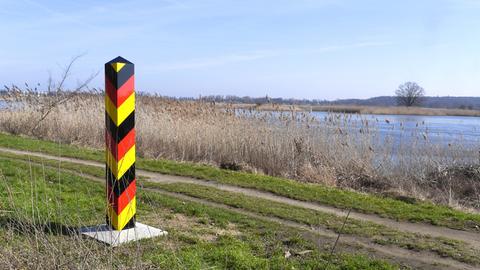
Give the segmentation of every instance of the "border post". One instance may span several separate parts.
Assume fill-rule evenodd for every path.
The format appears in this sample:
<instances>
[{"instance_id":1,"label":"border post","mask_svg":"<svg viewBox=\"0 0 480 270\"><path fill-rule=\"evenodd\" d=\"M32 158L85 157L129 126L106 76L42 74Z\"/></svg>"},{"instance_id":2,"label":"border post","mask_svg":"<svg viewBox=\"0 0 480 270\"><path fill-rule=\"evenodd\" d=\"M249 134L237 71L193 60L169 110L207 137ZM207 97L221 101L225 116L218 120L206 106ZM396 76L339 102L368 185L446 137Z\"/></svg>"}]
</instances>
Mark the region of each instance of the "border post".
<instances>
[{"instance_id":1,"label":"border post","mask_svg":"<svg viewBox=\"0 0 480 270\"><path fill-rule=\"evenodd\" d=\"M119 56L105 64L105 110L106 128L105 132L106 152L106 175L108 207L106 220L108 225L113 229L119 231L135 227L136 209L135 145L135 103L134 80L134 64Z\"/></svg>"},{"instance_id":2,"label":"border post","mask_svg":"<svg viewBox=\"0 0 480 270\"><path fill-rule=\"evenodd\" d=\"M106 192L108 204L106 214L106 224L79 228L79 232L83 235L97 240L111 246L116 246L133 241L167 235L166 231L140 223L136 221L136 187L135 164L136 157L135 152L135 114L134 71L134 64L121 57L117 57L105 64L105 115L106 171Z\"/></svg>"}]
</instances>

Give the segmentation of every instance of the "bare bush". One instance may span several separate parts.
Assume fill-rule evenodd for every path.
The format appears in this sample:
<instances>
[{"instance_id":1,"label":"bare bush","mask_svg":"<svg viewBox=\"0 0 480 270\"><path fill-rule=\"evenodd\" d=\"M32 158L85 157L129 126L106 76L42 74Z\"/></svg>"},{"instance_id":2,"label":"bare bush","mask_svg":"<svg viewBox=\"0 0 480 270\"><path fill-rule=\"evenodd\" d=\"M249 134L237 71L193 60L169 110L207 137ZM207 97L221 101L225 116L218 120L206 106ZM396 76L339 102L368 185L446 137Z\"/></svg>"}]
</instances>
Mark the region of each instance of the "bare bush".
<instances>
[{"instance_id":1,"label":"bare bush","mask_svg":"<svg viewBox=\"0 0 480 270\"><path fill-rule=\"evenodd\" d=\"M83 55L79 55L74 57L64 68L60 78L57 83L50 75L48 80L46 89L43 91L39 88L40 84L34 87L30 87L27 83L23 89L15 85L10 86L5 86L5 92L1 97L6 103L18 108L19 104L23 107L28 106L37 113L30 115L22 121L19 118L21 129L24 129L28 123L30 129L29 133L37 135L37 130L41 123L55 110L61 105L69 101L79 101L84 94L89 93L95 93L96 89L88 90L88 85L98 74L98 72L91 75L86 79L78 83L76 87L72 90L66 91L65 86L66 81L70 77L72 68L75 63ZM18 127L12 125L7 127L10 132L17 134Z\"/></svg>"}]
</instances>

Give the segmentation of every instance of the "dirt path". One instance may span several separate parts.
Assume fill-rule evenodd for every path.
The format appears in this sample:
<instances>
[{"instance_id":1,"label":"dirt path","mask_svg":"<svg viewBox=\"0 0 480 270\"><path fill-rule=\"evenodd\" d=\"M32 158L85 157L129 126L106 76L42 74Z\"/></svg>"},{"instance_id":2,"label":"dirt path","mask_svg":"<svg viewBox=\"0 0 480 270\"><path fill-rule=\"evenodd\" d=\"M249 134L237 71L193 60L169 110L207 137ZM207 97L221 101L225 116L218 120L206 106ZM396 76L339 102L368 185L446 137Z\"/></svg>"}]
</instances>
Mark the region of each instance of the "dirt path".
<instances>
[{"instance_id":1,"label":"dirt path","mask_svg":"<svg viewBox=\"0 0 480 270\"><path fill-rule=\"evenodd\" d=\"M148 181L160 183L191 183L216 188L220 190L239 193L249 196L266 199L291 205L337 215L338 216L345 216L348 211L329 206L323 205L317 203L295 200L270 193L253 189L223 184L213 181L200 180L195 178L167 175L137 169L136 171L139 176L149 177ZM376 215L351 212L350 217L354 219L371 222L387 226L403 232L416 233L427 235L434 237L444 237L462 241L480 249L480 234L472 232L458 230L426 224L397 221L380 217ZM86 165L102 167L106 166L102 163L65 157L58 157L36 152L24 151L0 147L0 151L21 155L28 155L50 159L69 162Z\"/></svg>"},{"instance_id":2,"label":"dirt path","mask_svg":"<svg viewBox=\"0 0 480 270\"><path fill-rule=\"evenodd\" d=\"M345 244L350 245L355 244L362 247L367 250L382 257L398 263L409 265L417 268L424 269L479 269L470 265L456 261L452 259L444 258L428 252L417 252L395 247L368 243L354 236L342 235L339 241ZM142 189L154 192L174 197L182 200L195 202L212 207L219 208L235 212L246 216L265 221L278 223L284 226L290 227L303 230L315 235L330 238L332 244L335 240L337 234L331 231L320 228L313 228L307 225L274 217L263 216L243 209L236 208L226 205L205 200L181 194L156 189L146 188Z\"/></svg>"},{"instance_id":3,"label":"dirt path","mask_svg":"<svg viewBox=\"0 0 480 270\"><path fill-rule=\"evenodd\" d=\"M346 252L365 253L378 259L388 260L399 265L408 266L414 269L433 270L445 270L449 269L466 270L478 269L472 266L452 259L440 257L436 254L429 252L418 252L404 249L392 246L386 246L373 243L366 239L348 235L341 235L336 251L337 253ZM316 243L319 247L333 244L338 236L335 232L318 227L314 228L304 224L275 217L265 216L246 210L186 195L153 188L141 188L144 190L173 197L185 201L199 203L211 207L218 208L234 212L249 217L264 221L277 223L283 226L302 230L304 237ZM87 175L69 170L63 170L91 180L103 183L104 179L89 175Z\"/></svg>"},{"instance_id":4,"label":"dirt path","mask_svg":"<svg viewBox=\"0 0 480 270\"><path fill-rule=\"evenodd\" d=\"M471 270L479 268L448 258L444 258L436 254L429 252L421 252L413 251L392 246L388 246L376 244L364 238L347 235L342 235L339 242L345 246L340 249L351 249L357 252L367 252L371 255L397 263L401 265L407 265L416 269L440 270L443 269L459 269ZM332 244L338 235L334 232L320 227L313 227L300 223L275 217L265 216L243 209L236 208L231 206L181 194L154 188L147 188L143 187L142 189L161 194L167 195L181 200L199 203L208 206L227 210L253 218L269 222L273 222L279 224L304 231L304 236L318 243L319 245ZM103 167L104 165L99 163L68 158L59 158L39 153L33 153L8 149L0 148L0 151L8 152L18 154L25 154L34 156L66 161L87 165ZM180 182L197 183L195 179L173 176L164 175L142 171L138 174L148 177L163 177L168 178L158 181L164 183L176 183ZM97 182L104 182L104 179L93 176L80 173L65 169L66 171ZM209 182L203 181L210 186L218 186ZM183 179L183 181L178 180Z\"/></svg>"}]
</instances>

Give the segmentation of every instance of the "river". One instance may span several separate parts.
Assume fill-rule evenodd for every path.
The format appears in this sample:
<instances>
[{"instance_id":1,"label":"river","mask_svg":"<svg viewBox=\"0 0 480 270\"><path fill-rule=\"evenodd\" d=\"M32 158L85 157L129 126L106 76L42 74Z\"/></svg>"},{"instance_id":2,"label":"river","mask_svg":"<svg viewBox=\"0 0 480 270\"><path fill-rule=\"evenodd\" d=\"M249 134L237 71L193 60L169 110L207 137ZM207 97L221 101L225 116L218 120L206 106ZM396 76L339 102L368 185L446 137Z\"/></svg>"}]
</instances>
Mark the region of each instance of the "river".
<instances>
[{"instance_id":1,"label":"river","mask_svg":"<svg viewBox=\"0 0 480 270\"><path fill-rule=\"evenodd\" d=\"M480 146L480 117L450 116L432 116L410 115L380 115L366 114L362 115L354 114L343 114L342 117L347 117L351 126L362 126L367 120L373 128L374 127L381 137L391 136L396 140L409 140L413 136L417 137L422 136L430 142L435 144L454 143L460 143L471 146ZM324 121L329 117L329 113L325 112L311 112L319 121Z\"/></svg>"}]
</instances>

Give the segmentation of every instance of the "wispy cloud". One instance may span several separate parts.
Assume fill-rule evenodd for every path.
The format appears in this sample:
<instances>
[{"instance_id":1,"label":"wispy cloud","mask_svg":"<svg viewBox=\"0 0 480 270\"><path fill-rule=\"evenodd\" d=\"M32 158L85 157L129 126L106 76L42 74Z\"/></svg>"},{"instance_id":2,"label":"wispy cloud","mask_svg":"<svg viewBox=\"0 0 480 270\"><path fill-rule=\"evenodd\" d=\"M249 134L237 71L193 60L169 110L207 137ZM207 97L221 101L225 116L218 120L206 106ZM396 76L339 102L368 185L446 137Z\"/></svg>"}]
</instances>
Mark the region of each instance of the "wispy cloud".
<instances>
[{"instance_id":1,"label":"wispy cloud","mask_svg":"<svg viewBox=\"0 0 480 270\"><path fill-rule=\"evenodd\" d=\"M480 1L476 0L448 0L446 1L451 7L458 8L463 8L461 9L468 8L476 8L474 9L480 8Z\"/></svg>"},{"instance_id":2,"label":"wispy cloud","mask_svg":"<svg viewBox=\"0 0 480 270\"><path fill-rule=\"evenodd\" d=\"M170 63L159 65L153 67L149 67L149 69L157 71L168 71L175 70L194 69L198 69L208 67L219 66L227 64L240 62L251 61L268 57L275 56L277 52L271 51L256 51L252 52L248 52L224 55L208 58L200 58L187 60L182 62L178 62Z\"/></svg>"},{"instance_id":3,"label":"wispy cloud","mask_svg":"<svg viewBox=\"0 0 480 270\"><path fill-rule=\"evenodd\" d=\"M18 2L19 4L22 3L28 7L36 11L34 19L29 19L19 24L28 27L34 26L38 27L40 25L56 25L64 23L69 23L92 29L98 28L97 27L87 22L86 17L80 16L76 14L71 14L59 11L50 7L49 6L38 1L30 0L23 0Z\"/></svg>"},{"instance_id":4,"label":"wispy cloud","mask_svg":"<svg viewBox=\"0 0 480 270\"><path fill-rule=\"evenodd\" d=\"M253 61L266 58L275 57L284 57L294 55L299 55L318 54L358 48L375 47L387 46L393 44L390 42L375 42L363 42L340 45L335 45L312 48L281 49L261 50L239 53L215 56L216 57L202 58L198 58L177 62L167 63L163 64L150 66L146 69L157 72L192 69L199 69L219 66L236 63L243 62Z\"/></svg>"},{"instance_id":5,"label":"wispy cloud","mask_svg":"<svg viewBox=\"0 0 480 270\"><path fill-rule=\"evenodd\" d=\"M287 50L286 53L295 54L309 54L324 53L344 50L360 48L375 47L380 47L387 46L392 44L391 42L377 41L370 41L366 42L362 42L347 44L335 45L325 46L314 48L301 49Z\"/></svg>"}]
</instances>

